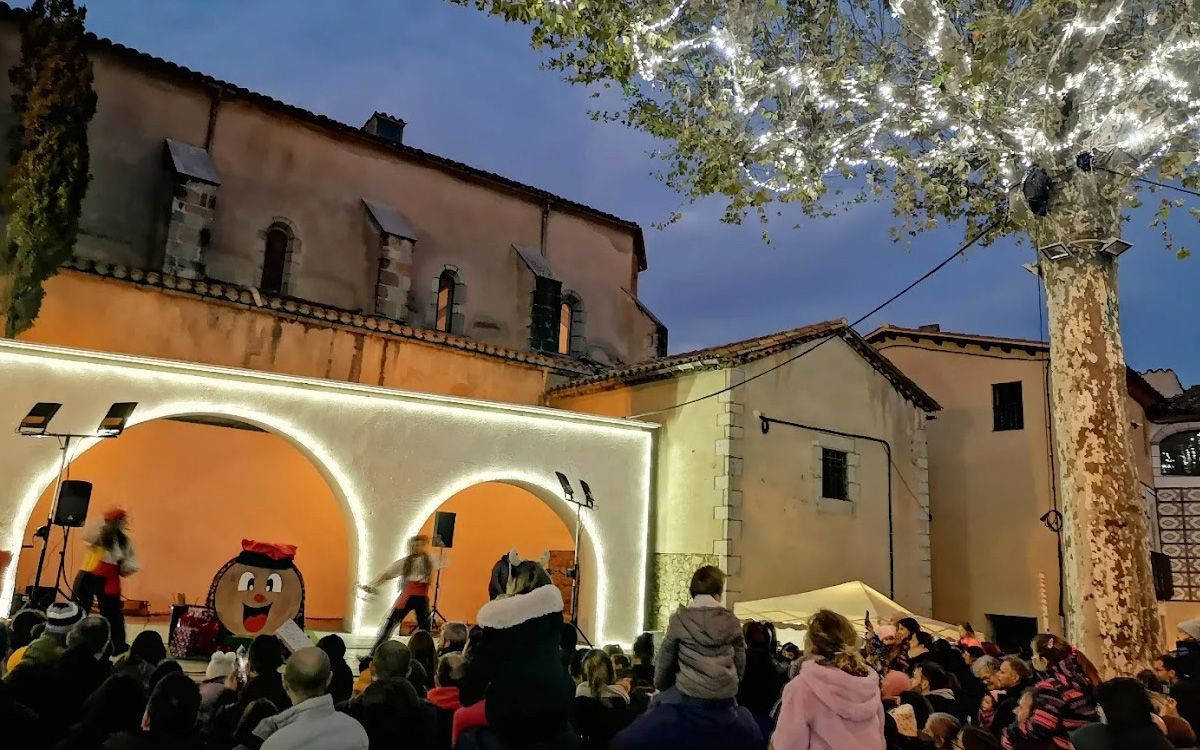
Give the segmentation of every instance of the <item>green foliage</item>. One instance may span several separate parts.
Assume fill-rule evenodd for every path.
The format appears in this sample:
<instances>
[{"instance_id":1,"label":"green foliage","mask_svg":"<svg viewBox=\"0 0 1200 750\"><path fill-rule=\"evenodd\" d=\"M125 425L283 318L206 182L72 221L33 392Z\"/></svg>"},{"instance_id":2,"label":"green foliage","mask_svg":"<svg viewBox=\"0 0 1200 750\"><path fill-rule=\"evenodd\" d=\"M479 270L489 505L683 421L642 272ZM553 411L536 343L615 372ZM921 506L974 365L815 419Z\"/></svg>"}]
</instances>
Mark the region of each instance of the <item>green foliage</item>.
<instances>
[{"instance_id":1,"label":"green foliage","mask_svg":"<svg viewBox=\"0 0 1200 750\"><path fill-rule=\"evenodd\" d=\"M92 69L85 48L85 9L76 7L73 0L35 0L24 18L21 34L21 61L8 72L15 89L12 97L15 121L9 136L9 162L3 194L7 222L4 242L0 246L0 313L5 319L5 335L11 337L29 328L37 317L44 296L43 285L72 254L78 230L81 206L89 181L87 128L96 108Z\"/></svg>"},{"instance_id":2,"label":"green foliage","mask_svg":"<svg viewBox=\"0 0 1200 750\"><path fill-rule=\"evenodd\" d=\"M1200 132L1200 48L1186 46L1200 37L1192 0L1099 0L1091 4L1066 0L667 0L451 0L532 27L532 44L548 54L545 66L582 85L609 85L621 93L621 109L594 114L646 132L664 141L662 179L691 200L720 194L728 200L724 220L737 223L752 212L765 219L771 204L795 204L816 218L867 200L890 200L897 220L894 237L912 236L949 221L964 223L969 236L992 220L1003 219L1004 231L1037 239L1088 237L1090 231L1119 231L1119 226L1096 226L1079 200L1116 202L1118 209L1137 205L1139 187L1127 175L1156 169L1188 185L1200 180L1193 152ZM1048 171L1056 186L1050 217L1034 217L1020 201L1022 176L1032 163ZM1074 162L1082 151L1092 151L1101 170L1082 172ZM1098 211L1110 225L1114 211Z\"/></svg>"}]
</instances>

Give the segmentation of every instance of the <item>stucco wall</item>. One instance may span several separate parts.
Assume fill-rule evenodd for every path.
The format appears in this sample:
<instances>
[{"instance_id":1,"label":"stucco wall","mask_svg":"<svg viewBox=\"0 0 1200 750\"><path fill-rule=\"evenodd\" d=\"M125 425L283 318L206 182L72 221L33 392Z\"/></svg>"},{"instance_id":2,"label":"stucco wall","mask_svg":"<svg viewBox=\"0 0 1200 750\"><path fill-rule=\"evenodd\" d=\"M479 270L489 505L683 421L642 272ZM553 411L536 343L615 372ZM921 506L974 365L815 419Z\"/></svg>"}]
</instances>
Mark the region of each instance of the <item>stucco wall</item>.
<instances>
[{"instance_id":1,"label":"stucco wall","mask_svg":"<svg viewBox=\"0 0 1200 750\"><path fill-rule=\"evenodd\" d=\"M235 367L524 404L539 404L546 382L546 371L533 366L439 346L310 321L295 320L267 312L63 270L47 283L47 297L37 323L20 338L34 342Z\"/></svg>"},{"instance_id":2,"label":"stucco wall","mask_svg":"<svg viewBox=\"0 0 1200 750\"><path fill-rule=\"evenodd\" d=\"M983 629L989 614L1040 617L1039 574L1045 574L1051 628L1058 630L1058 561L1056 536L1038 520L1051 506L1047 417L1044 380L1044 362L1021 355L976 356L952 345L944 347L886 343L879 350L939 401L943 409L928 427L932 518L933 616L951 622L967 620ZM1021 381L1024 409L1024 430L993 432L992 383Z\"/></svg>"},{"instance_id":3,"label":"stucco wall","mask_svg":"<svg viewBox=\"0 0 1200 750\"><path fill-rule=\"evenodd\" d=\"M465 335L519 349L529 349L529 299L518 292L518 275L528 273L511 247L514 242L536 248L540 245L543 203L538 199L431 167L388 149L330 131L235 96L225 95L213 110L212 92L197 85L141 69L105 50L92 54L99 108L89 130L93 180L83 207L78 255L146 269L160 265L169 198L163 152L165 137L205 148L221 178L207 259L208 277L247 286L259 285L266 229L278 221L291 226L297 240L285 293L320 303L369 313L374 312L378 235L372 235L363 197L400 210L416 232L409 320L413 325L432 325L432 284L447 263L458 267L465 286ZM653 325L620 290L637 288L634 230L551 208L546 251L554 268L583 299L587 312L587 336L598 347L628 362L651 356L648 344ZM0 68L8 69L18 58L19 42L14 26L0 24ZM10 83L0 80L0 134L11 125Z\"/></svg>"},{"instance_id":4,"label":"stucco wall","mask_svg":"<svg viewBox=\"0 0 1200 750\"><path fill-rule=\"evenodd\" d=\"M796 593L858 579L885 594L889 594L887 477L890 469L882 446L870 441L848 439L782 425L773 425L765 436L754 413L834 430L877 437L891 444L894 465L892 505L895 547L895 600L912 610L928 613L930 606L924 475L916 447L923 439L924 413L905 399L872 366L840 340L827 343L794 362L747 383L740 397L746 411L743 447L740 597L745 600ZM820 500L820 447L850 452L853 502ZM789 352L748 365L744 373L748 380L795 353Z\"/></svg>"}]
</instances>

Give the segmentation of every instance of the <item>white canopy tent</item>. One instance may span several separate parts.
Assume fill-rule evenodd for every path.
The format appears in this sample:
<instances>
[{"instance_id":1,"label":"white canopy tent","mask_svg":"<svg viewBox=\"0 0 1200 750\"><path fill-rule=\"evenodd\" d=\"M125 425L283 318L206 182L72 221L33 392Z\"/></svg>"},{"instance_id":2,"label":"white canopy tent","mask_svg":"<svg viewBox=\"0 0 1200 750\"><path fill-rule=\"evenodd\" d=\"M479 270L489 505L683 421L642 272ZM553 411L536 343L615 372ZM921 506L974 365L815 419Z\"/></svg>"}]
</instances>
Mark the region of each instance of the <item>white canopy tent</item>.
<instances>
[{"instance_id":1,"label":"white canopy tent","mask_svg":"<svg viewBox=\"0 0 1200 750\"><path fill-rule=\"evenodd\" d=\"M861 581L852 581L803 593L735 603L734 612L741 621L754 620L771 622L776 626L780 642L803 644L807 620L820 609L829 609L848 618L860 634L865 630L864 616L869 612L873 623L889 623L893 617L914 617L923 629L938 637L954 641L959 638L958 627L946 623L914 614Z\"/></svg>"}]
</instances>

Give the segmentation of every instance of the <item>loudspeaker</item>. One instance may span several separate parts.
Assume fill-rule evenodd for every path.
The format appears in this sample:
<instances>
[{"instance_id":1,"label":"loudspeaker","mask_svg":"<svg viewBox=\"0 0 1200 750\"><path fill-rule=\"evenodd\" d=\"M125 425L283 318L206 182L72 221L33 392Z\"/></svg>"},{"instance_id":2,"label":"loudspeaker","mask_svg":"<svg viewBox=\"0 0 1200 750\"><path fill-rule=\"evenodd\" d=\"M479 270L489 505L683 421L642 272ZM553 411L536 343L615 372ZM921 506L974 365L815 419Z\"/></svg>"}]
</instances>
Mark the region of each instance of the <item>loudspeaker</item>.
<instances>
[{"instance_id":1,"label":"loudspeaker","mask_svg":"<svg viewBox=\"0 0 1200 750\"><path fill-rule=\"evenodd\" d=\"M93 488L92 483L81 480L64 480L61 486L54 522L55 526L80 527L84 525Z\"/></svg>"},{"instance_id":2,"label":"loudspeaker","mask_svg":"<svg viewBox=\"0 0 1200 750\"><path fill-rule=\"evenodd\" d=\"M1173 575L1170 566L1171 559L1168 555L1157 552L1151 552L1152 571L1156 597L1160 601L1170 601L1174 595Z\"/></svg>"},{"instance_id":3,"label":"loudspeaker","mask_svg":"<svg viewBox=\"0 0 1200 750\"><path fill-rule=\"evenodd\" d=\"M456 514L452 512L435 512L434 525L432 546L436 548L452 548L456 521Z\"/></svg>"}]
</instances>

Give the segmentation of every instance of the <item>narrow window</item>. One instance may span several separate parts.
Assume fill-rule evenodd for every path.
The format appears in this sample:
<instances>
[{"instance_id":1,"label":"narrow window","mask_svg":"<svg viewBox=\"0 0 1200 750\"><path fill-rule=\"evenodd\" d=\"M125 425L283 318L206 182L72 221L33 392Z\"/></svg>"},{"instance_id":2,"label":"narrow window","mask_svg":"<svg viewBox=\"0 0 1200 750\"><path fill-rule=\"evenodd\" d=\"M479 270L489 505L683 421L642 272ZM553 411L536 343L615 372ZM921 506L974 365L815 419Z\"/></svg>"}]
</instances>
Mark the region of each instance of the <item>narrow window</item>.
<instances>
[{"instance_id":1,"label":"narrow window","mask_svg":"<svg viewBox=\"0 0 1200 750\"><path fill-rule=\"evenodd\" d=\"M994 431L1022 430L1024 426L1023 413L1022 382L1013 382L993 384L993 403Z\"/></svg>"},{"instance_id":2,"label":"narrow window","mask_svg":"<svg viewBox=\"0 0 1200 750\"><path fill-rule=\"evenodd\" d=\"M262 292L272 295L281 295L283 290L289 243L289 235L282 228L274 227L267 231L266 237L262 273L259 287Z\"/></svg>"},{"instance_id":3,"label":"narrow window","mask_svg":"<svg viewBox=\"0 0 1200 750\"><path fill-rule=\"evenodd\" d=\"M559 354L566 355L571 354L572 323L574 312L572 305L569 301L563 301L560 306L558 350Z\"/></svg>"},{"instance_id":4,"label":"narrow window","mask_svg":"<svg viewBox=\"0 0 1200 750\"><path fill-rule=\"evenodd\" d=\"M849 496L847 460L847 452L822 448L822 497L827 499L848 500Z\"/></svg>"},{"instance_id":5,"label":"narrow window","mask_svg":"<svg viewBox=\"0 0 1200 750\"><path fill-rule=\"evenodd\" d=\"M454 293L456 281L453 273L447 270L442 273L439 279L437 298L437 306L435 324L436 331L451 332L454 312Z\"/></svg>"}]
</instances>

